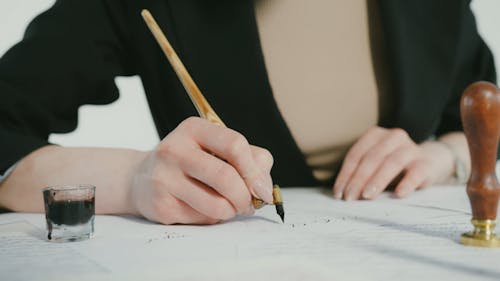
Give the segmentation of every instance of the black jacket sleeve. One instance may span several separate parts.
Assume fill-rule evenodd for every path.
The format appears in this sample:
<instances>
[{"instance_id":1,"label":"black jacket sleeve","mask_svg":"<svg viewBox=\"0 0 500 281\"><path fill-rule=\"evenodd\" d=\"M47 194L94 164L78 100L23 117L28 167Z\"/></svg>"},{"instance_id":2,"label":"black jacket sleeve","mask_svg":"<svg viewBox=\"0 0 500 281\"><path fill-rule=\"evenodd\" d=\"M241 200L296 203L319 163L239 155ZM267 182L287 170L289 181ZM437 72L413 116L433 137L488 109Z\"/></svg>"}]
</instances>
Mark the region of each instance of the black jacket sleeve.
<instances>
[{"instance_id":1,"label":"black jacket sleeve","mask_svg":"<svg viewBox=\"0 0 500 281\"><path fill-rule=\"evenodd\" d=\"M451 88L451 94L441 116L441 122L436 134L440 135L453 131L463 131L460 114L460 100L463 92L467 86L474 82L483 80L495 83L497 79L496 74L493 56L489 49L479 34L477 28L474 16L470 6L470 1L463 1L460 25L458 28L459 33L455 57L456 64L452 74L453 84Z\"/></svg>"},{"instance_id":2,"label":"black jacket sleeve","mask_svg":"<svg viewBox=\"0 0 500 281\"><path fill-rule=\"evenodd\" d=\"M50 133L64 133L76 129L79 105L87 104L106 104L118 99L118 92L114 82L116 75L133 75L132 66L126 63L126 51L119 35L115 30L105 1L93 0L58 0L54 6L34 19L27 28L23 40L10 49L0 60L0 174L17 161L34 150L46 144Z\"/></svg>"}]
</instances>

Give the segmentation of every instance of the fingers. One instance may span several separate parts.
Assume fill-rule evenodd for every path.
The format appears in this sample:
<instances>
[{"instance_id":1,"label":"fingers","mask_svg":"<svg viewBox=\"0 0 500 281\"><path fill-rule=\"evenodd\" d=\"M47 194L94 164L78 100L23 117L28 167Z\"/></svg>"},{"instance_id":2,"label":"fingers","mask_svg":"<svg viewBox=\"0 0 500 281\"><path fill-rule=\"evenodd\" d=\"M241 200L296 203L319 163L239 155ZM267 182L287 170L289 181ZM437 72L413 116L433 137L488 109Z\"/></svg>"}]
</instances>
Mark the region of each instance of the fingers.
<instances>
[{"instance_id":1,"label":"fingers","mask_svg":"<svg viewBox=\"0 0 500 281\"><path fill-rule=\"evenodd\" d=\"M217 216L204 214L196 210L177 197L185 197L185 195L180 193L186 188L193 193L188 194L199 200L207 200L203 194L199 194L198 190L192 191L189 185L179 179L183 178L180 170L175 170L170 166L160 162L151 172L151 180L149 184L145 182L136 186L135 195L140 212L143 216L151 220L165 224L185 223L206 224L213 224L228 216L234 211L233 207L229 205L227 212Z\"/></svg>"},{"instance_id":2,"label":"fingers","mask_svg":"<svg viewBox=\"0 0 500 281\"><path fill-rule=\"evenodd\" d=\"M207 217L219 220L228 220L236 215L236 210L230 202L211 188L200 182L186 177L185 180L180 182L178 186L172 191L172 195L189 205L193 209ZM246 210L250 210L250 205L248 202Z\"/></svg>"},{"instance_id":3,"label":"fingers","mask_svg":"<svg viewBox=\"0 0 500 281\"><path fill-rule=\"evenodd\" d=\"M235 131L213 124L205 120L198 118L189 118L184 121L182 125L192 137L203 149L207 150L228 162L234 167L245 183L247 187L251 189L260 198L269 203L273 202L272 193L272 181L269 174L264 174L261 168L253 158L252 151L248 142L243 136Z\"/></svg>"},{"instance_id":4,"label":"fingers","mask_svg":"<svg viewBox=\"0 0 500 281\"><path fill-rule=\"evenodd\" d=\"M375 186L368 186L370 178L378 173L382 164L387 165L397 165L399 170L394 174L385 176L392 177L396 176L398 172L405 167L407 163L399 163L401 160L401 154L393 155L395 149L397 150L403 145L407 144L407 134L394 130L383 137L370 149L364 155L357 164L357 167L344 191L344 197L348 200L354 200L359 198L361 194L365 190L369 193L374 193L374 189L379 189ZM405 146L405 150L408 150L409 146ZM386 185L381 188L385 189Z\"/></svg>"},{"instance_id":5,"label":"fingers","mask_svg":"<svg viewBox=\"0 0 500 281\"><path fill-rule=\"evenodd\" d=\"M265 174L269 174L273 166L274 160L272 154L266 149L257 146L251 145L250 147L254 160L264 173Z\"/></svg>"},{"instance_id":6,"label":"fingers","mask_svg":"<svg viewBox=\"0 0 500 281\"><path fill-rule=\"evenodd\" d=\"M401 146L388 156L375 173L368 181L362 193L362 197L365 199L373 199L379 195L391 182L402 170L402 167L407 167L414 159L416 153L414 147L406 146Z\"/></svg>"},{"instance_id":7,"label":"fingers","mask_svg":"<svg viewBox=\"0 0 500 281\"><path fill-rule=\"evenodd\" d=\"M384 135L384 129L376 127L367 131L351 148L347 154L345 158L340 171L338 175L334 184L334 194L335 198L339 199L343 197L344 191L358 166L359 163L363 157ZM355 182L351 184L355 184Z\"/></svg>"},{"instance_id":8,"label":"fingers","mask_svg":"<svg viewBox=\"0 0 500 281\"><path fill-rule=\"evenodd\" d=\"M417 144L412 141L404 130L398 129L389 129L376 128L370 130L364 135L360 139L350 150L347 155L334 186L334 193L336 198L340 198L344 197L347 200L353 200L361 198L368 199L372 199L378 196L390 183L395 177L403 171L408 172L401 182L399 191L401 195L411 192L421 185L428 176L422 166L421 155L422 153Z\"/></svg>"},{"instance_id":9,"label":"fingers","mask_svg":"<svg viewBox=\"0 0 500 281\"><path fill-rule=\"evenodd\" d=\"M196 179L199 183L191 183L189 187L193 188L197 187L204 191L205 194L217 193L221 195L241 214L248 214L252 212L251 207L251 195L245 183L233 166L210 154L202 150L196 149L191 149L183 153L185 156L179 164L181 168L187 176ZM209 206L208 202L204 202L201 198L192 198L188 204L193 203L203 204ZM182 191L187 193L182 198L183 200L190 195L187 188ZM207 215L203 210L197 209L199 211ZM207 186L211 187L210 190L207 190Z\"/></svg>"},{"instance_id":10,"label":"fingers","mask_svg":"<svg viewBox=\"0 0 500 281\"><path fill-rule=\"evenodd\" d=\"M408 168L406 174L396 187L395 192L396 196L400 197L404 197L411 193L417 189L422 188L428 185L428 176L427 167L424 162L420 161L416 161Z\"/></svg>"},{"instance_id":11,"label":"fingers","mask_svg":"<svg viewBox=\"0 0 500 281\"><path fill-rule=\"evenodd\" d=\"M153 201L153 207L155 215L151 220L164 224L214 224L220 221L220 219L215 219L200 213L195 210L189 205L176 198L161 198Z\"/></svg>"},{"instance_id":12,"label":"fingers","mask_svg":"<svg viewBox=\"0 0 500 281\"><path fill-rule=\"evenodd\" d=\"M179 223L190 218L197 221L204 221L208 218L218 221L230 219L236 215L236 210L230 202L213 189L198 181L190 178L183 174L182 170L178 169L174 173L171 165L159 164L153 172L153 190L151 195L153 202L153 213L162 221L173 221ZM182 201L193 210L187 210L185 205L178 203ZM156 205L154 204L162 204L165 206ZM248 201L247 208L250 204Z\"/></svg>"}]
</instances>

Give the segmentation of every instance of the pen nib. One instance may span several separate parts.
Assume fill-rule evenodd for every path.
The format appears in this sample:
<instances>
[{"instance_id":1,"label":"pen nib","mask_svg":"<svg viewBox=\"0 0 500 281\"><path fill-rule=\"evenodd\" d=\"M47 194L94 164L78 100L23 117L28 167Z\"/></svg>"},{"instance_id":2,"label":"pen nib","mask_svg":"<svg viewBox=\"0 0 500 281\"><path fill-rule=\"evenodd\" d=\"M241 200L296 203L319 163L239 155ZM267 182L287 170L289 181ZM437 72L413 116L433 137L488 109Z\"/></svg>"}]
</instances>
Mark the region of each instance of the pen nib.
<instances>
[{"instance_id":1,"label":"pen nib","mask_svg":"<svg viewBox=\"0 0 500 281\"><path fill-rule=\"evenodd\" d=\"M280 217L283 223L284 223L284 217L285 215L283 205L282 203L279 203L275 205L276 211Z\"/></svg>"},{"instance_id":2,"label":"pen nib","mask_svg":"<svg viewBox=\"0 0 500 281\"><path fill-rule=\"evenodd\" d=\"M280 189L279 185L274 185L273 188L273 202L275 206L276 210L282 221L284 224L284 215L283 200Z\"/></svg>"}]
</instances>

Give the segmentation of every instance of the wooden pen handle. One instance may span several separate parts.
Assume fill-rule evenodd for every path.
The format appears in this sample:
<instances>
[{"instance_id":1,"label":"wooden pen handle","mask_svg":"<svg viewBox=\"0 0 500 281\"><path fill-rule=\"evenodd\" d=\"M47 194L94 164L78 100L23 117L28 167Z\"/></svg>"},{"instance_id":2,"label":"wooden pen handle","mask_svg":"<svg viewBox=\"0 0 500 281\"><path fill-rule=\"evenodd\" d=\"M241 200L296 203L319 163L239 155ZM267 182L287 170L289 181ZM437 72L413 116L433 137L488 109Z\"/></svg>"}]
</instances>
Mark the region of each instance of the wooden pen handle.
<instances>
[{"instance_id":1,"label":"wooden pen handle","mask_svg":"<svg viewBox=\"0 0 500 281\"><path fill-rule=\"evenodd\" d=\"M159 26L151 14L148 10L142 10L141 14L148 27L157 41L162 50L169 61L184 87L188 94L198 113L201 117L221 126L225 126L224 122L219 117L205 98L171 45Z\"/></svg>"}]
</instances>

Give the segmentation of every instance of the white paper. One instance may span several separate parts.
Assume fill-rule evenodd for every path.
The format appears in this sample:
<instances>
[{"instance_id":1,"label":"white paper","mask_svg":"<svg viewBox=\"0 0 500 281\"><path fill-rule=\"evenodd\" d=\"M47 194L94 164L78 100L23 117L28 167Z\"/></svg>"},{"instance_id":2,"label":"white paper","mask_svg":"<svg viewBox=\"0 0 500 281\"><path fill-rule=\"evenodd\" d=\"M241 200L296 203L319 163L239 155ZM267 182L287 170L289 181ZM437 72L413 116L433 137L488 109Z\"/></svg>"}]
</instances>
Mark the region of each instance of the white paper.
<instances>
[{"instance_id":1,"label":"white paper","mask_svg":"<svg viewBox=\"0 0 500 281\"><path fill-rule=\"evenodd\" d=\"M211 226L167 226L155 224L137 218L104 216L96 216L96 236L92 240L59 245L87 259L92 266L99 265L103 272L96 274L96 280L236 280L255 280L257 275L269 276L276 280L381 280L421 280L425 278L435 280L500 280L500 249L489 249L466 247L457 242L462 233L471 230L469 203L463 187L433 187L415 194L405 199L393 199L388 193L374 201L343 202L332 198L330 191L303 188L283 189L286 217L283 225L273 207L269 206L257 211L253 217L239 217L224 223ZM16 218L28 219L31 223L43 226L43 217L39 215L0 214L0 221Z\"/></svg>"},{"instance_id":2,"label":"white paper","mask_svg":"<svg viewBox=\"0 0 500 281\"><path fill-rule=\"evenodd\" d=\"M85 275L90 276L96 273L110 273L106 269L66 245L48 242L43 239L40 231L28 223L23 222L0 225L0 280L69 280L73 279L77 276Z\"/></svg>"}]
</instances>

